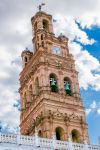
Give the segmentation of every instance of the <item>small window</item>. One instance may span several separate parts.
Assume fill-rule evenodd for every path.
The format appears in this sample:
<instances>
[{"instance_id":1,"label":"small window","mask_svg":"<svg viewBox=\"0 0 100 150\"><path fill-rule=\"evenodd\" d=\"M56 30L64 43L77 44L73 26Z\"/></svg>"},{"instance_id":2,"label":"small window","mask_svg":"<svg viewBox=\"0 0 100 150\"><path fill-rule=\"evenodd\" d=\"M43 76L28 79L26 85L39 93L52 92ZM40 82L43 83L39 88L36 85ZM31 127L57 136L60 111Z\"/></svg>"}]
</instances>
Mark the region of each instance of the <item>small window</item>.
<instances>
[{"instance_id":1,"label":"small window","mask_svg":"<svg viewBox=\"0 0 100 150\"><path fill-rule=\"evenodd\" d=\"M43 35L41 35L41 40L43 40Z\"/></svg>"},{"instance_id":2,"label":"small window","mask_svg":"<svg viewBox=\"0 0 100 150\"><path fill-rule=\"evenodd\" d=\"M27 64L28 59L27 61L27 57L24 58L24 59Z\"/></svg>"},{"instance_id":3,"label":"small window","mask_svg":"<svg viewBox=\"0 0 100 150\"><path fill-rule=\"evenodd\" d=\"M42 40L42 47L44 47L44 42Z\"/></svg>"}]
</instances>

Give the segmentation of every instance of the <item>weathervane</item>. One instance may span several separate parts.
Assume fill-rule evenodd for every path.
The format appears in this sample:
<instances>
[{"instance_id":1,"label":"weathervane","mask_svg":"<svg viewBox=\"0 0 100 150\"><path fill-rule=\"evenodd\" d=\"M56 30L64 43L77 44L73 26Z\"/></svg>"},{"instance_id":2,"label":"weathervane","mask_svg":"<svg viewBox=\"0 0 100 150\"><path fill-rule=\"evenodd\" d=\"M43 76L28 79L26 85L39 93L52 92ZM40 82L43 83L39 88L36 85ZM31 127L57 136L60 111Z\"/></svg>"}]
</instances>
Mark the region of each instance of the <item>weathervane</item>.
<instances>
[{"instance_id":1,"label":"weathervane","mask_svg":"<svg viewBox=\"0 0 100 150\"><path fill-rule=\"evenodd\" d=\"M39 11L41 11L42 7L46 4L44 3L40 4L38 7Z\"/></svg>"}]
</instances>

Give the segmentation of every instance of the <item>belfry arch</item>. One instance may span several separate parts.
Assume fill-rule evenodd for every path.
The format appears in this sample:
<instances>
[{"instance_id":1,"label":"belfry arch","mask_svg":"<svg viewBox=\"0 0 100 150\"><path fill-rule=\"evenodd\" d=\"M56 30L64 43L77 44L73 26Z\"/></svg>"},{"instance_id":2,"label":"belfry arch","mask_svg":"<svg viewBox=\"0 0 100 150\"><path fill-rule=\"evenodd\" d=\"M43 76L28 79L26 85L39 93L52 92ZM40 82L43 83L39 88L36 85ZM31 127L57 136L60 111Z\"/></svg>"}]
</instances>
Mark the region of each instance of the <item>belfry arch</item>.
<instances>
[{"instance_id":1,"label":"belfry arch","mask_svg":"<svg viewBox=\"0 0 100 150\"><path fill-rule=\"evenodd\" d=\"M52 73L52 75L51 73L49 77L50 83L51 92L58 92L58 88L57 79L56 75Z\"/></svg>"},{"instance_id":2,"label":"belfry arch","mask_svg":"<svg viewBox=\"0 0 100 150\"><path fill-rule=\"evenodd\" d=\"M72 96L73 95L72 92L72 85L71 80L67 77L65 77L64 80L64 89L66 93L66 95Z\"/></svg>"},{"instance_id":3,"label":"belfry arch","mask_svg":"<svg viewBox=\"0 0 100 150\"><path fill-rule=\"evenodd\" d=\"M43 22L43 29L49 32L49 25L48 21L44 19Z\"/></svg>"}]
</instances>

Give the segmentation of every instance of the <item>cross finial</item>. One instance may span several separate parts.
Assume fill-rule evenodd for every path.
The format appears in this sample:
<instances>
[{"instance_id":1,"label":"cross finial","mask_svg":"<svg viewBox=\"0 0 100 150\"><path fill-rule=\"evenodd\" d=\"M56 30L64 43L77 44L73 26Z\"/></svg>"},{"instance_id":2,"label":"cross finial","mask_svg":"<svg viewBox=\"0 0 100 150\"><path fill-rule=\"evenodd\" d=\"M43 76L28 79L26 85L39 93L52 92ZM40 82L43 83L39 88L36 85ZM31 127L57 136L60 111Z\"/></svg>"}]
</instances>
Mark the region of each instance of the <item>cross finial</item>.
<instances>
[{"instance_id":1,"label":"cross finial","mask_svg":"<svg viewBox=\"0 0 100 150\"><path fill-rule=\"evenodd\" d=\"M45 3L41 3L38 7L38 8L40 12L42 8L45 4Z\"/></svg>"}]
</instances>

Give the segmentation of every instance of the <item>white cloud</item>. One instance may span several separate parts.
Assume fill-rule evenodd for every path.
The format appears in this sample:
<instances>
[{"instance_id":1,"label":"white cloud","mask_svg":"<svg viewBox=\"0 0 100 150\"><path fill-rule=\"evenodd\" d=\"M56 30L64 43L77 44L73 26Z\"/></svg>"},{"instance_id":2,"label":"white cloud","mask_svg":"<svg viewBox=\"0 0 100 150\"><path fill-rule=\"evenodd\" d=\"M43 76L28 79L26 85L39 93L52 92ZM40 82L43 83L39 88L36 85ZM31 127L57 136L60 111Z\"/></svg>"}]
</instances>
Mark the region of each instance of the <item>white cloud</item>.
<instances>
[{"instance_id":1,"label":"white cloud","mask_svg":"<svg viewBox=\"0 0 100 150\"><path fill-rule=\"evenodd\" d=\"M85 1L81 0L74 1L72 0L65 0L59 1L61 0L55 1L57 0L53 1L53 0L48 1L50 0L45 0L46 4L49 4L49 6L52 6L51 12L51 14L53 10L53 14L61 14L63 16L73 16L73 18L74 18L79 22L80 22L81 25L84 29L84 27L89 28L90 28L94 25L96 25L100 26L100 1L98 0L83 0ZM57 5L57 7L55 10L55 6Z\"/></svg>"},{"instance_id":2,"label":"white cloud","mask_svg":"<svg viewBox=\"0 0 100 150\"><path fill-rule=\"evenodd\" d=\"M97 101L92 101L92 102L86 110L85 110L87 115L89 115L91 113L96 112L99 116L100 114L100 103L95 102Z\"/></svg>"},{"instance_id":3,"label":"white cloud","mask_svg":"<svg viewBox=\"0 0 100 150\"><path fill-rule=\"evenodd\" d=\"M99 71L100 63L97 59L90 54L87 50L83 50L82 46L81 46L78 44L74 42L71 42L70 45L70 49L73 54L76 61L75 64L76 62L76 67L79 73L79 81L80 87L81 87L87 90L89 86L93 86L91 87L95 90L100 90L100 81L99 83L100 79L99 81L100 77L100 73L97 71Z\"/></svg>"},{"instance_id":4,"label":"white cloud","mask_svg":"<svg viewBox=\"0 0 100 150\"><path fill-rule=\"evenodd\" d=\"M93 103L90 105L91 109L95 109L97 106L96 102L94 100Z\"/></svg>"},{"instance_id":5,"label":"white cloud","mask_svg":"<svg viewBox=\"0 0 100 150\"><path fill-rule=\"evenodd\" d=\"M79 73L79 79L80 87L81 87L87 90L89 86L92 86L93 89L97 91L100 90L100 81L99 83L100 75L100 64L99 60L98 60L94 57L85 49L80 45L80 43L86 45L91 45L95 43L96 41L94 39L90 39L86 33L86 32L81 29L78 25L75 20L72 16L61 16L61 14L60 14L56 16L57 22L55 23L54 24L56 34L59 35L61 33L65 34L70 39L69 48L70 52L73 54L76 61L76 67ZM80 42L81 43L72 42L74 39L78 42Z\"/></svg>"},{"instance_id":6,"label":"white cloud","mask_svg":"<svg viewBox=\"0 0 100 150\"><path fill-rule=\"evenodd\" d=\"M100 108L99 109L98 107L97 112L100 116Z\"/></svg>"},{"instance_id":7,"label":"white cloud","mask_svg":"<svg viewBox=\"0 0 100 150\"><path fill-rule=\"evenodd\" d=\"M70 40L74 40L74 39L78 41L79 42L80 42L85 45L89 44L91 45L96 41L93 39L89 39L88 35L84 31L80 29L74 18L71 16L66 16L59 15L55 16L57 20L55 24L54 22L55 32L58 36L60 33L66 34L66 36L68 36Z\"/></svg>"},{"instance_id":8,"label":"white cloud","mask_svg":"<svg viewBox=\"0 0 100 150\"><path fill-rule=\"evenodd\" d=\"M90 113L95 111L97 107L96 101L92 101L92 102L86 110L86 114L89 115Z\"/></svg>"},{"instance_id":9,"label":"white cloud","mask_svg":"<svg viewBox=\"0 0 100 150\"><path fill-rule=\"evenodd\" d=\"M89 108L87 109L86 110L86 114L89 115L90 114L92 110Z\"/></svg>"}]
</instances>

